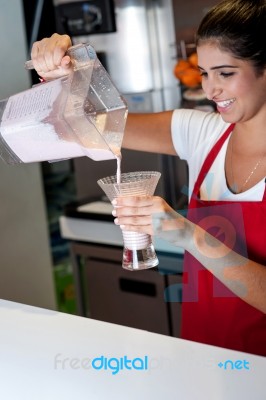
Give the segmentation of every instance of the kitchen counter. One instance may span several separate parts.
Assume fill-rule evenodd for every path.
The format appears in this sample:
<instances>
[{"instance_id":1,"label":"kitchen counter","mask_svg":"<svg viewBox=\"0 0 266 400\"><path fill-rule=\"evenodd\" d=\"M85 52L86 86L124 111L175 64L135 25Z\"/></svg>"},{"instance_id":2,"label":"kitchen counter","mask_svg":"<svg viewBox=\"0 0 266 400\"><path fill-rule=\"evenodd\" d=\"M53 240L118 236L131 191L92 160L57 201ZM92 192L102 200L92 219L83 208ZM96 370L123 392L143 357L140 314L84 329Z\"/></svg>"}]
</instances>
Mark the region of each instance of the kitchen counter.
<instances>
[{"instance_id":1,"label":"kitchen counter","mask_svg":"<svg viewBox=\"0 0 266 400\"><path fill-rule=\"evenodd\" d=\"M144 331L20 304L0 299L0 355L1 398L8 400L55 400L90 399L97 400L116 399L152 399L156 400L167 399L198 400L261 400L266 398L265 376L266 358L169 337Z\"/></svg>"}]
</instances>

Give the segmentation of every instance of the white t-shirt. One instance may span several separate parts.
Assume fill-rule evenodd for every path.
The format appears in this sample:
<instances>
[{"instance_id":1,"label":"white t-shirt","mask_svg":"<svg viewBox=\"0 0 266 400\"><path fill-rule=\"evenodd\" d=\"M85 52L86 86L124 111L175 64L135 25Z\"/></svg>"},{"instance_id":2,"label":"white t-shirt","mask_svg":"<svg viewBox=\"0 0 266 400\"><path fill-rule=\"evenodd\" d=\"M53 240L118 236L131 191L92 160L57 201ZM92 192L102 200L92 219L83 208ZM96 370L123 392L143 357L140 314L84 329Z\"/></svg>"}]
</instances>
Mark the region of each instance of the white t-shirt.
<instances>
[{"instance_id":1,"label":"white t-shirt","mask_svg":"<svg viewBox=\"0 0 266 400\"><path fill-rule=\"evenodd\" d=\"M172 119L172 138L175 149L180 158L187 161L189 169L189 197L191 196L195 183L203 163L209 152L217 141L223 134L229 126L221 117L219 113L207 113L199 110L179 109L174 111ZM258 184L246 191L238 194L234 194L228 189L225 174L225 158L229 137L225 142L210 169L201 187L201 200L246 201L258 201L262 200L265 188L265 179L261 180Z\"/></svg>"}]
</instances>

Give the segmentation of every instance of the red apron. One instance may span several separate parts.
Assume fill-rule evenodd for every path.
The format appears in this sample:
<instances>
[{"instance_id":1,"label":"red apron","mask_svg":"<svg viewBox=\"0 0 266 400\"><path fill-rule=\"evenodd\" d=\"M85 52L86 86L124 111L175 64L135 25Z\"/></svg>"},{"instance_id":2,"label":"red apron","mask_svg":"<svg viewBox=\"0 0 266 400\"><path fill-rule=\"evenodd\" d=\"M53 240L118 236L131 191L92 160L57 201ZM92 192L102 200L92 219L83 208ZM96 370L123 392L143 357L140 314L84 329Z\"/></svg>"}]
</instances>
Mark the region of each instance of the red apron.
<instances>
[{"instance_id":1,"label":"red apron","mask_svg":"<svg viewBox=\"0 0 266 400\"><path fill-rule=\"evenodd\" d=\"M182 317L182 338L194 341L254 354L266 356L266 315L248 304L236 296L206 269L190 254L186 252L184 263L183 290ZM188 219L201 226L235 251L250 259L266 265L266 187L262 201L246 202L220 201L203 201L199 199L200 188L204 179L225 141L233 130L232 124L217 142L206 158L195 184L188 211ZM244 293L246 287L240 286ZM215 258L213 264L215 269Z\"/></svg>"}]
</instances>

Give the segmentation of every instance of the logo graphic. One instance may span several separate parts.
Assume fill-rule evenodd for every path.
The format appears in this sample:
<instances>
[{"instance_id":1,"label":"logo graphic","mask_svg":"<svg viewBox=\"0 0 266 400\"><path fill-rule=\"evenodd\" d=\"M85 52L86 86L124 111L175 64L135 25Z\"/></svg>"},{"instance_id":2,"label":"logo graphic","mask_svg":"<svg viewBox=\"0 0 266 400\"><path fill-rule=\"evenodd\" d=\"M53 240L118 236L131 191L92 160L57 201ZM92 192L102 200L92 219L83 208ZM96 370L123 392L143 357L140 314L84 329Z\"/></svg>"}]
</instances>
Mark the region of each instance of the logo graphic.
<instances>
[{"instance_id":1,"label":"logo graphic","mask_svg":"<svg viewBox=\"0 0 266 400\"><path fill-rule=\"evenodd\" d=\"M250 365L249 361L245 360L238 360L234 361L229 359L227 361L221 362L218 363L218 367L225 370L250 370Z\"/></svg>"},{"instance_id":2,"label":"logo graphic","mask_svg":"<svg viewBox=\"0 0 266 400\"><path fill-rule=\"evenodd\" d=\"M149 360L147 354L143 357L130 358L126 355L118 358L114 357L109 358L102 355L98 357L90 358L64 358L60 353L55 356L54 365L54 369L64 369L62 370L71 369L93 369L97 371L103 370L106 371L110 370L113 376L124 370L131 371L133 370L138 371L143 371L148 370L149 364Z\"/></svg>"},{"instance_id":3,"label":"logo graphic","mask_svg":"<svg viewBox=\"0 0 266 400\"><path fill-rule=\"evenodd\" d=\"M138 357L133 359L130 359L126 356L119 358L107 358L103 356L96 358L93 359L91 364L93 369L98 370L111 370L113 375L114 375L116 374L122 370L147 370L148 368L148 356L145 356L143 359Z\"/></svg>"},{"instance_id":4,"label":"logo graphic","mask_svg":"<svg viewBox=\"0 0 266 400\"><path fill-rule=\"evenodd\" d=\"M236 231L232 223L226 218L222 216L216 215L208 216L200 220L199 224L200 228L196 227L195 230L195 235L197 235L198 239L195 243L196 247L198 242L205 242L204 253L201 247L197 249L205 256L213 259L217 258L221 258L225 256L234 248L236 241ZM212 245L208 245L208 240L205 232L212 234L217 240L216 246ZM219 256L217 256L217 249L218 245L220 247Z\"/></svg>"},{"instance_id":5,"label":"logo graphic","mask_svg":"<svg viewBox=\"0 0 266 400\"><path fill-rule=\"evenodd\" d=\"M197 207L188 209L188 218L194 225L194 230L191 234L194 241L194 247L199 254L198 262L189 255L187 255L187 262L183 271L183 279L182 283L172 284L165 289L164 297L166 302L180 302L181 294L183 302L199 302L199 288L206 276L206 271L215 272L217 279L210 280L212 296L221 298L234 297L236 292L240 296L245 296L247 289L243 282L236 279L234 275L230 275L230 268L234 268L242 265L243 261L243 257L248 257L247 252L245 229L242 207L239 203L230 201L229 192L222 193L223 204L208 200L212 198L212 190L215 178L213 174L208 174L205 178L205 185L207 200L201 203L200 199ZM182 242L184 233L181 228L179 231L170 231L166 239L178 246L179 240ZM177 269L176 273L180 275L180 267L177 262ZM185 188L181 191L188 194L188 190ZM184 214L184 210L176 211L180 214ZM171 267L171 272L175 274L173 267ZM162 275L165 272L161 266L161 268ZM160 271L160 264L158 268Z\"/></svg>"}]
</instances>

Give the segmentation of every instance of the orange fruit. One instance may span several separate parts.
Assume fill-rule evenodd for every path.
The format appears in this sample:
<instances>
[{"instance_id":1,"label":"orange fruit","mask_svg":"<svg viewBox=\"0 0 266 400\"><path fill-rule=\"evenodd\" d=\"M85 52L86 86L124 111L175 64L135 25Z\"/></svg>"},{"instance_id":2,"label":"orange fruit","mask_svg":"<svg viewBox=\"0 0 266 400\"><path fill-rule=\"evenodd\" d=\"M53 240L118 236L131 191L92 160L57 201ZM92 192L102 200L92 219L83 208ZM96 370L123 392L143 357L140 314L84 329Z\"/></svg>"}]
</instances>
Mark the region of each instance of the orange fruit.
<instances>
[{"instance_id":1,"label":"orange fruit","mask_svg":"<svg viewBox=\"0 0 266 400\"><path fill-rule=\"evenodd\" d=\"M190 63L186 60L180 59L176 65L175 64L174 70L174 74L178 80L179 79L180 79L181 74L182 76L183 71L191 67Z\"/></svg>"},{"instance_id":2,"label":"orange fruit","mask_svg":"<svg viewBox=\"0 0 266 400\"><path fill-rule=\"evenodd\" d=\"M198 67L198 57L196 52L192 53L188 58L188 60L191 65L192 66L196 68Z\"/></svg>"},{"instance_id":3,"label":"orange fruit","mask_svg":"<svg viewBox=\"0 0 266 400\"><path fill-rule=\"evenodd\" d=\"M182 84L189 87L194 87L198 86L201 82L201 76L198 70L194 68L191 67L183 71L183 72L180 76L180 78L179 78Z\"/></svg>"}]
</instances>

